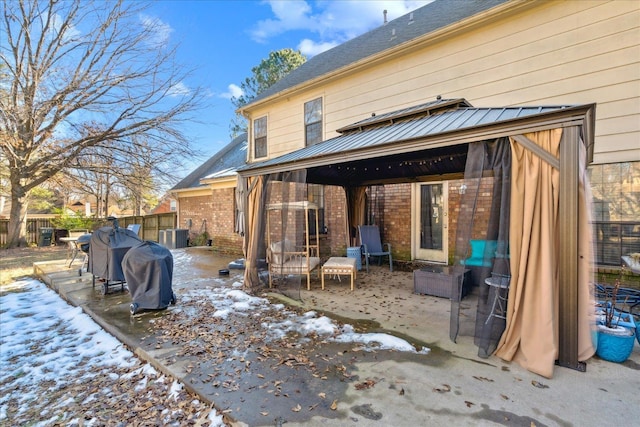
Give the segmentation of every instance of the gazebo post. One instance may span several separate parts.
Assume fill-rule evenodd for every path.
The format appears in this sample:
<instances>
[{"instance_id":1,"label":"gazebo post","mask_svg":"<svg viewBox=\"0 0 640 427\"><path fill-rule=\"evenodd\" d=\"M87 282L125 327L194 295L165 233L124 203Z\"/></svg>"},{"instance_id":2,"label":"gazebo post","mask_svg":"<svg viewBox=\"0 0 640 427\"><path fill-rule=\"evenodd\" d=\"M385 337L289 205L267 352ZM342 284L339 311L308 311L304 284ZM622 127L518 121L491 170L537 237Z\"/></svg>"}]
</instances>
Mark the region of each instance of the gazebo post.
<instances>
[{"instance_id":1,"label":"gazebo post","mask_svg":"<svg viewBox=\"0 0 640 427\"><path fill-rule=\"evenodd\" d=\"M586 368L586 363L578 361L578 282L579 260L578 250L579 244L579 194L580 134L578 125L564 128L560 148L560 157L559 220L558 224L559 234L559 348L557 365L585 372Z\"/></svg>"}]
</instances>

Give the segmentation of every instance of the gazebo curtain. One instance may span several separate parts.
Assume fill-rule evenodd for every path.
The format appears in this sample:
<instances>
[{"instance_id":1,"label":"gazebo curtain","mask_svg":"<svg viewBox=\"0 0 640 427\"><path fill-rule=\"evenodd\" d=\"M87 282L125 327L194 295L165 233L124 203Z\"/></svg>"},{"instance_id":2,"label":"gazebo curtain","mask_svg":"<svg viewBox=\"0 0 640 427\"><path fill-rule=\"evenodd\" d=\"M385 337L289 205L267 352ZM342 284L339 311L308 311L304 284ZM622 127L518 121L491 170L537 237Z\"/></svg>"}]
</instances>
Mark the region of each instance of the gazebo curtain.
<instances>
[{"instance_id":1,"label":"gazebo curtain","mask_svg":"<svg viewBox=\"0 0 640 427\"><path fill-rule=\"evenodd\" d=\"M507 315L507 327L494 354L506 360L515 361L528 370L546 377L551 377L559 346L559 238L562 232L558 228L559 196L559 171L514 140L512 139L513 166L511 210L522 214L512 216L510 226L511 268L512 274ZM589 216L588 195L589 190L586 175L585 150L582 146L578 199L579 207L579 254L580 264L578 282L578 360L586 360L594 354L594 347L591 333L593 325L593 306L590 271L592 256ZM581 141L562 140L562 129L553 129L523 135L559 159L560 143L583 145Z\"/></svg>"},{"instance_id":2,"label":"gazebo curtain","mask_svg":"<svg viewBox=\"0 0 640 427\"><path fill-rule=\"evenodd\" d=\"M266 199L266 176L256 176L254 177L243 178L244 183L242 185L245 192L245 228L248 232L244 234L243 245L243 249L245 258L244 289L251 291L255 290L261 286L260 280L259 263L259 259L265 257L264 238L264 223Z\"/></svg>"},{"instance_id":3,"label":"gazebo curtain","mask_svg":"<svg viewBox=\"0 0 640 427\"><path fill-rule=\"evenodd\" d=\"M347 219L346 223L347 227L346 233L347 239L347 246L353 246L357 245L358 238L357 234L358 226L365 224L366 203L366 186L345 186L344 189L346 197L347 207Z\"/></svg>"},{"instance_id":4,"label":"gazebo curtain","mask_svg":"<svg viewBox=\"0 0 640 427\"><path fill-rule=\"evenodd\" d=\"M462 277L462 270L469 269L469 278L478 288L478 302L476 307L470 307L461 301L463 282L459 283L457 296L451 300L450 338L455 341L458 333L474 336L479 355L485 358L494 351L505 327L505 320L490 315L496 292L484 282L492 274L508 279L510 275L509 254L509 233L511 180L511 152L508 138L500 138L495 140L478 142L469 144L463 184L466 191L461 196L457 230L456 235L455 269L459 270L457 275ZM487 242L483 247L482 259L485 265L465 265L467 259L472 255L470 240ZM488 192L491 194L491 204L487 206L479 201L479 194ZM479 215L479 210L489 210L487 223L479 223L473 220L486 215ZM472 312L460 317L461 307Z\"/></svg>"},{"instance_id":5,"label":"gazebo curtain","mask_svg":"<svg viewBox=\"0 0 640 427\"><path fill-rule=\"evenodd\" d=\"M245 276L244 287L249 290L255 290L267 281L266 260L267 244L271 243L288 241L297 248L305 247L305 211L290 209L286 205L295 202L302 202L308 199L306 179L306 169L247 178L247 183L242 185L246 190L248 203L247 228L250 232L246 233L244 242L245 262ZM282 273L277 275L276 284L278 291L294 299L300 299L300 276ZM283 209L269 210L268 205L280 204ZM284 251L286 245L279 245L280 250ZM282 253L277 255L283 257Z\"/></svg>"},{"instance_id":6,"label":"gazebo curtain","mask_svg":"<svg viewBox=\"0 0 640 427\"><path fill-rule=\"evenodd\" d=\"M479 356L486 357L493 353L505 360L514 361L531 371L546 377L552 377L559 346L559 243L562 230L558 230L560 175L557 164L553 165L520 143L517 138L502 138L494 141L484 141L470 144L463 183L467 190L461 197L456 243L456 268L462 270L464 260L470 256L470 239L483 239L497 242L495 253L485 255L491 266L484 270L477 267L474 276L479 296L475 314L471 312L460 314L462 310L474 311L460 297L452 299L450 335L454 342L458 334L474 335ZM578 333L578 360L586 360L594 354L592 327L593 301L590 276L592 256L588 181L586 179L586 153L582 142L563 138L563 129L553 129L521 135L556 159L560 158L560 144L580 144L582 155L580 168L579 209L579 234ZM490 315L496 290L486 285L484 280L491 275L509 278L508 300L506 321ZM478 193L491 191L491 209L486 227L475 222L478 210L486 207L478 205Z\"/></svg>"}]
</instances>

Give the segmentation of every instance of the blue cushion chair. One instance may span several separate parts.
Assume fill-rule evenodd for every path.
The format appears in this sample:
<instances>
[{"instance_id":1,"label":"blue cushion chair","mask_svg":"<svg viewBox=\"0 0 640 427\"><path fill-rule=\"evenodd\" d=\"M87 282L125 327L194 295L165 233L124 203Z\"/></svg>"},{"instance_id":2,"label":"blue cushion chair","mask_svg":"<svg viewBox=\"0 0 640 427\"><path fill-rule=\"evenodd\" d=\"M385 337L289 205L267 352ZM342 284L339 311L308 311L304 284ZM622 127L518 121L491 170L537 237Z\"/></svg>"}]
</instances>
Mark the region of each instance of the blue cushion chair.
<instances>
[{"instance_id":1,"label":"blue cushion chair","mask_svg":"<svg viewBox=\"0 0 640 427\"><path fill-rule=\"evenodd\" d=\"M466 259L460 262L471 270L471 278L473 285L477 286L482 283L490 274L496 253L498 242L494 240L488 240L472 239L470 242L471 255Z\"/></svg>"},{"instance_id":2,"label":"blue cushion chair","mask_svg":"<svg viewBox=\"0 0 640 427\"><path fill-rule=\"evenodd\" d=\"M468 266L491 267L493 258L494 259L497 247L497 241L491 240L480 240L472 239L470 241L471 253L470 257L462 261L462 264Z\"/></svg>"},{"instance_id":3,"label":"blue cushion chair","mask_svg":"<svg viewBox=\"0 0 640 427\"><path fill-rule=\"evenodd\" d=\"M390 271L393 271L392 257L391 250L391 245L387 243L382 244L380 234L379 227L375 225L359 225L358 227L361 245L363 248L363 255L365 256L366 270L369 273L369 258L373 256L378 257L378 263L380 264L381 257L388 256ZM385 251L383 247L387 247Z\"/></svg>"}]
</instances>

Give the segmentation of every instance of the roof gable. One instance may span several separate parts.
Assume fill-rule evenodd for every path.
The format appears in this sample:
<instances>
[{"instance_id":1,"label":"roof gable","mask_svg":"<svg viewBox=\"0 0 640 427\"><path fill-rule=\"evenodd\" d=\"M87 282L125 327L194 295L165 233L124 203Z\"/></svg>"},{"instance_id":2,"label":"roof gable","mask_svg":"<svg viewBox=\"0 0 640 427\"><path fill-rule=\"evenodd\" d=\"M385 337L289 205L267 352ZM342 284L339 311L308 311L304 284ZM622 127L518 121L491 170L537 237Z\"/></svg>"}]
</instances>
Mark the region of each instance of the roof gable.
<instances>
[{"instance_id":1,"label":"roof gable","mask_svg":"<svg viewBox=\"0 0 640 427\"><path fill-rule=\"evenodd\" d=\"M292 71L273 85L258 95L249 105L278 93L337 70L400 45L404 43L465 19L508 1L509 0L467 0L463 1L437 0L392 21L313 57L296 69Z\"/></svg>"},{"instance_id":2,"label":"roof gable","mask_svg":"<svg viewBox=\"0 0 640 427\"><path fill-rule=\"evenodd\" d=\"M247 134L243 133L234 139L227 145L215 154L174 186L170 191L202 187L201 180L206 179L218 178L234 174L237 169L245 164L246 160L247 140Z\"/></svg>"}]
</instances>

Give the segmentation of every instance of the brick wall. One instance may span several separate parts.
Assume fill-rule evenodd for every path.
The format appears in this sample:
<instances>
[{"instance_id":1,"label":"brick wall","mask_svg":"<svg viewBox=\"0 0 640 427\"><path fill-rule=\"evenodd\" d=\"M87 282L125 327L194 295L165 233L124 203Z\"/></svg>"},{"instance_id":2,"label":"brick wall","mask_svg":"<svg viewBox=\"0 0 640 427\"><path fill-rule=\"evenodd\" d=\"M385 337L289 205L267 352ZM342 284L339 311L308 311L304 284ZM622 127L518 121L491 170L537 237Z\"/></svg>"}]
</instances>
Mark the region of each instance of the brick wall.
<instances>
[{"instance_id":1,"label":"brick wall","mask_svg":"<svg viewBox=\"0 0 640 427\"><path fill-rule=\"evenodd\" d=\"M194 239L197 235L206 230L210 237L214 250L225 253L242 254L242 238L234 232L235 226L235 193L233 188L213 190L211 195L181 198L179 204L181 223L177 228L188 228L186 221L191 218L190 239ZM374 196L379 198L378 203L382 207L383 217L379 219L383 242L391 242L394 260L411 260L411 183L388 185L378 188ZM345 256L347 244L345 223L346 219L346 201L343 188L336 186L325 186L325 223L329 234L321 236L321 257ZM459 216L471 221L471 212L460 212L460 191L461 180L449 181L449 260L453 259L455 253L456 233ZM472 238L483 238L487 227L491 204L492 186L492 178L482 178ZM467 188L468 193L476 190L473 188Z\"/></svg>"},{"instance_id":2,"label":"brick wall","mask_svg":"<svg viewBox=\"0 0 640 427\"><path fill-rule=\"evenodd\" d=\"M236 254L242 254L242 237L235 233L235 192L233 188L213 190L211 195L179 198L179 213L180 223L177 228L189 228L189 238L191 243L202 233L206 231L212 241L213 249L220 252Z\"/></svg>"},{"instance_id":3,"label":"brick wall","mask_svg":"<svg viewBox=\"0 0 640 427\"><path fill-rule=\"evenodd\" d=\"M394 259L403 260L411 260L411 184L404 184L384 185L384 217L382 223L381 235L383 243L390 243L392 247L392 254Z\"/></svg>"}]
</instances>

